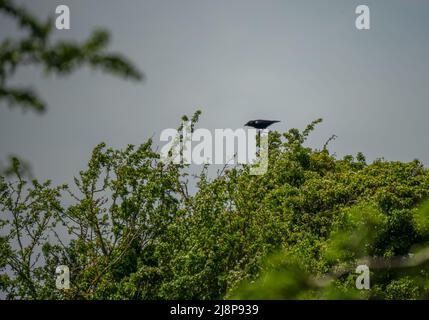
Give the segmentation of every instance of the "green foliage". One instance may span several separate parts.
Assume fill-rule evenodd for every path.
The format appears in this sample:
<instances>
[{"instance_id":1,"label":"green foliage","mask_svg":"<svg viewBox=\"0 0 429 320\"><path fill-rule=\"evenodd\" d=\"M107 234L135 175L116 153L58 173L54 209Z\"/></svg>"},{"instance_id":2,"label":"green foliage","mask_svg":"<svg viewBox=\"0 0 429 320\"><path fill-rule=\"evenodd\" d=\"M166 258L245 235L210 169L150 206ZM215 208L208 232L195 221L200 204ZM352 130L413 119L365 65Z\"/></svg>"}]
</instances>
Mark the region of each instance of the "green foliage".
<instances>
[{"instance_id":1,"label":"green foliage","mask_svg":"<svg viewBox=\"0 0 429 320\"><path fill-rule=\"evenodd\" d=\"M0 289L10 298L47 299L218 299L236 298L287 299L416 299L428 297L429 223L428 206L422 206L429 195L429 171L417 161L407 163L378 160L368 165L362 153L337 159L330 154L326 143L320 151L305 146L306 139L320 119L301 131L292 129L285 133L271 132L268 172L259 176L250 175L248 165L227 167L214 178L208 179L208 166L192 179L185 164L162 163L150 140L139 147L129 146L123 150L114 150L101 144L95 148L87 168L76 177L73 186L52 187L49 183L27 182L21 177L18 162L15 167L16 181L0 180L1 235L0 242ZM71 289L62 291L55 289L55 266L68 265L71 272ZM359 264L367 264L371 272L371 290L356 290L356 268ZM57 236L60 231L68 230L69 239ZM199 112L191 118L192 129L199 116ZM41 253L42 261L34 262ZM190 194L194 182L196 191Z\"/></svg>"},{"instance_id":2,"label":"green foliage","mask_svg":"<svg viewBox=\"0 0 429 320\"><path fill-rule=\"evenodd\" d=\"M143 75L126 58L119 54L106 53L105 51L110 39L109 33L104 30L95 30L86 41L80 44L67 41L51 42L53 19L48 19L44 22L40 21L33 15L23 8L16 5L10 0L0 0L0 11L16 20L19 27L28 34L20 39L7 38L0 45L0 102L4 101L11 106L18 105L25 109L31 109L38 112L43 112L46 108L45 103L32 89L8 86L7 80L11 79L16 72L18 67L29 65L37 65L42 67L46 74L66 75L85 65L119 76L139 81Z\"/></svg>"},{"instance_id":3,"label":"green foliage","mask_svg":"<svg viewBox=\"0 0 429 320\"><path fill-rule=\"evenodd\" d=\"M227 167L213 179L208 179L208 166L192 179L186 164L162 163L150 140L138 147L130 145L123 150L115 150L100 144L94 150L86 170L82 170L72 185L54 186L31 179L27 165L13 157L0 179L0 292L10 299L254 299L420 299L429 297L429 203L423 204L429 195L429 171L417 160L407 163L378 160L369 165L361 152L338 159L329 153L328 144L337 137L331 136L320 150L307 148L304 143L321 119L317 119L303 130L291 129L287 133L270 132L268 173L260 176L251 175L249 166ZM22 39L6 39L0 45L0 101L41 112L46 109L45 102L31 89L10 87L7 83L19 67L31 64L41 66L47 74L66 75L85 65L133 80L141 80L142 74L121 55L105 53L110 37L106 31L96 30L84 43L52 42L52 19L42 22L10 0L0 0L0 11L13 18L26 33ZM71 289L62 291L55 288L55 267L66 264L71 270ZM371 290L357 290L355 268L361 264L367 264L371 271ZM191 131L201 115L199 111L190 118L184 116L182 121L191 121ZM196 191L191 194L192 183L196 184Z\"/></svg>"}]
</instances>

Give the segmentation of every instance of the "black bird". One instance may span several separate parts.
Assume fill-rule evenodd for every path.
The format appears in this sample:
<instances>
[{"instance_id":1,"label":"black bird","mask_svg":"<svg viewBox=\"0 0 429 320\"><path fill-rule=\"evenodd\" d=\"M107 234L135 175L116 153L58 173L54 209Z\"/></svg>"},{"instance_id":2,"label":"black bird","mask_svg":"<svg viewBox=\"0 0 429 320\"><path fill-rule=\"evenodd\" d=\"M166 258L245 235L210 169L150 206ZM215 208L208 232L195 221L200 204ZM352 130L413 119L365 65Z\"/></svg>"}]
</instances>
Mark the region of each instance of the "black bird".
<instances>
[{"instance_id":1,"label":"black bird","mask_svg":"<svg viewBox=\"0 0 429 320\"><path fill-rule=\"evenodd\" d=\"M273 120L250 120L252 121L248 121L244 126L249 126L258 129L265 129L271 125L281 121Z\"/></svg>"}]
</instances>

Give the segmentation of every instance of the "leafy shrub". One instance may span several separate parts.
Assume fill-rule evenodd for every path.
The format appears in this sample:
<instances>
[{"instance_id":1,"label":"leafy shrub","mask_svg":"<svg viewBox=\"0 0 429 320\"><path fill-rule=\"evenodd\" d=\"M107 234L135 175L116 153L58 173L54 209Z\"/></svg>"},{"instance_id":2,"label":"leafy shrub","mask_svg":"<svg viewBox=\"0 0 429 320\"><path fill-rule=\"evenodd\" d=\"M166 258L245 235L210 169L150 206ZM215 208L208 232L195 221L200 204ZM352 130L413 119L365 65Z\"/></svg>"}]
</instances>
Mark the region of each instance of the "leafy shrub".
<instances>
[{"instance_id":1,"label":"leafy shrub","mask_svg":"<svg viewBox=\"0 0 429 320\"><path fill-rule=\"evenodd\" d=\"M16 180L0 178L1 233L0 242L0 289L10 298L53 299L222 299L226 298L325 299L349 298L398 299L428 298L427 251L429 236L428 207L419 208L429 194L429 172L418 160L408 163L377 160L368 165L362 153L338 159L330 154L326 144L320 151L305 146L306 139L320 120L316 120L303 131L292 129L285 133L271 132L268 173L260 176L250 176L248 165L227 168L210 180L207 166L193 180L186 165L162 163L150 140L139 147L129 146L123 150L114 150L101 144L95 148L86 170L82 170L72 186L52 187L49 182L27 181L20 176L18 162L15 167ZM62 292L55 289L54 268L61 263L70 267L72 287ZM366 263L371 269L371 291L355 289L356 265ZM58 232L68 230L69 238L58 237ZM190 193L192 183L196 183L196 192ZM198 120L198 112L192 119L193 124Z\"/></svg>"}]
</instances>

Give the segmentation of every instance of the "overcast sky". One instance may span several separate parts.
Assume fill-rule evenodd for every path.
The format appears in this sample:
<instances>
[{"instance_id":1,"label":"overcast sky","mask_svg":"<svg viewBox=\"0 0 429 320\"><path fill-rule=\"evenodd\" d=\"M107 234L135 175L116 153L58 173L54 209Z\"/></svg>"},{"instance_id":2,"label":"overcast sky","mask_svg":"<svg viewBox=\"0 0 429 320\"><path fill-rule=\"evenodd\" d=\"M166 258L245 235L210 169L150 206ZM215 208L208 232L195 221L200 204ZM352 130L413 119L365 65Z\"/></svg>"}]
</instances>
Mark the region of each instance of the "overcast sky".
<instances>
[{"instance_id":1,"label":"overcast sky","mask_svg":"<svg viewBox=\"0 0 429 320\"><path fill-rule=\"evenodd\" d=\"M410 161L417 158L429 165L428 118L429 84L429 0L378 0L374 1L316 0L258 0L123 0L30 0L21 2L41 17L55 14L56 4L68 4L71 11L71 30L55 31L55 38L84 40L95 27L105 27L112 32L111 51L120 52L130 58L148 77L143 83L133 83L85 68L66 78L44 77L39 68L22 68L11 82L35 88L48 104L48 111L41 115L0 106L0 159L4 160L8 154L17 154L31 163L35 175L40 178L51 178L57 183L71 182L80 169L84 168L93 147L103 141L115 147L141 143L153 135L157 139L162 128L177 127L181 114L191 114L199 108L203 111L198 127L209 128L240 128L247 120L260 118L282 120L272 128L283 132L292 127L303 128L314 119L321 117L325 120L316 130L309 142L310 146L319 147L334 133L339 137L330 146L338 156L361 151L371 160L381 156L391 160ZM371 30L359 32L355 27L355 7L360 4L368 4L371 11ZM16 34L16 25L2 14L0 18L0 39Z\"/></svg>"}]
</instances>

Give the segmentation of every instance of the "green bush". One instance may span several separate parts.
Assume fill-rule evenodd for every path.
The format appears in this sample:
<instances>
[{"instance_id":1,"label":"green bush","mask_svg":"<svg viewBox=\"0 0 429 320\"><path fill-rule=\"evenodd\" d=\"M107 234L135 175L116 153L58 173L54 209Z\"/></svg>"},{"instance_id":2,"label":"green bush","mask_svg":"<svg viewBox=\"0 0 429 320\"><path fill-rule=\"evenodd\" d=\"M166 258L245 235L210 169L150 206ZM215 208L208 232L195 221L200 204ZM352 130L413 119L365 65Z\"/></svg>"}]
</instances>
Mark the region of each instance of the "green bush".
<instances>
[{"instance_id":1,"label":"green bush","mask_svg":"<svg viewBox=\"0 0 429 320\"><path fill-rule=\"evenodd\" d=\"M377 160L368 165L362 153L338 159L330 154L326 144L321 150L305 147L306 138L320 120L316 120L303 131L292 129L285 133L270 132L269 172L260 176L249 175L249 165L228 167L214 178L209 180L206 166L196 178L191 178L187 166L162 163L150 140L139 147L129 146L124 150L113 150L101 144L95 148L86 170L82 170L72 186L52 187L49 182L26 181L20 175L17 163L15 180L0 178L1 233L0 242L0 289L10 298L45 299L215 299L237 298L286 299L415 299L428 297L427 257L429 234L429 206L421 207L429 192L429 172L418 160L407 163ZM62 264L69 266L71 273L71 289L62 291L55 289L55 266ZM371 290L356 290L356 268L361 263L370 267ZM54 237L62 227L69 232L69 240ZM196 192L188 192L195 182ZM198 119L198 113L191 119L195 123Z\"/></svg>"}]
</instances>

